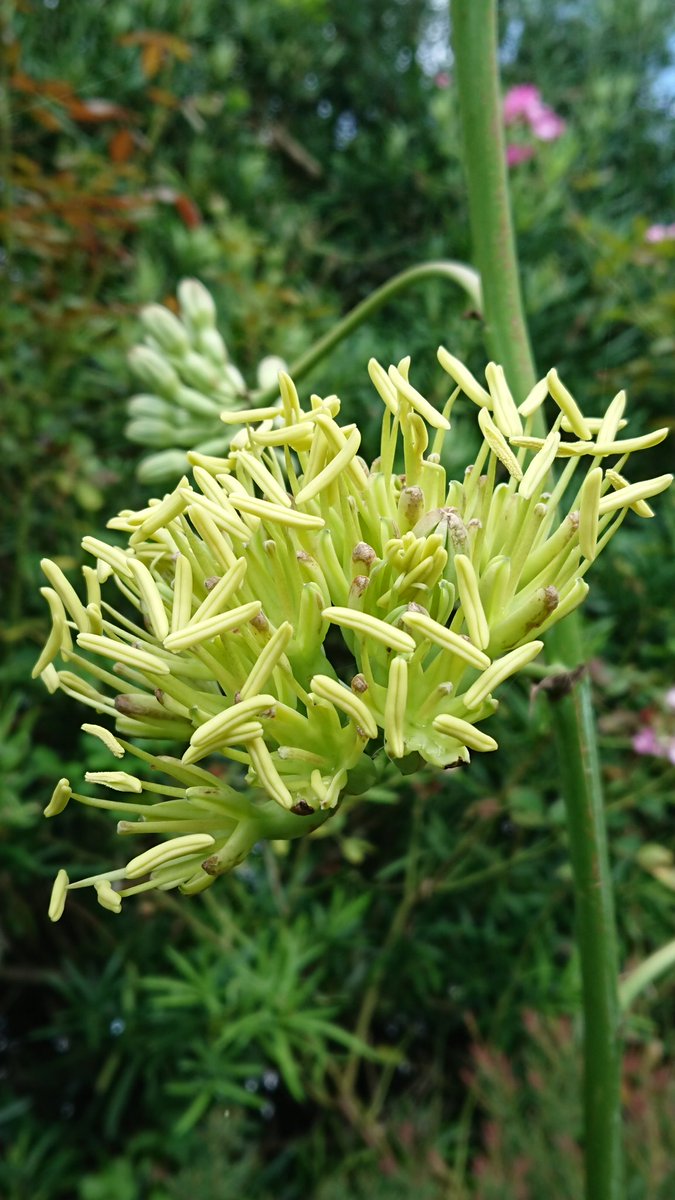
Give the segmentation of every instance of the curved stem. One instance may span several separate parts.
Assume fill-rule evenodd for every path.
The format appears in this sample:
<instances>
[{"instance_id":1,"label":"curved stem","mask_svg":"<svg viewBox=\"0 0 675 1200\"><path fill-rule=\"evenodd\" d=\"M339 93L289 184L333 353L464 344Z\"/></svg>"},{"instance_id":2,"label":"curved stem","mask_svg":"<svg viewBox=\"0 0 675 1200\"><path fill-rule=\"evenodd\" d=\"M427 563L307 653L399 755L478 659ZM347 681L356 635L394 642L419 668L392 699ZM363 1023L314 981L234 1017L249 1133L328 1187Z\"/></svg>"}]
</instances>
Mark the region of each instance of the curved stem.
<instances>
[{"instance_id":1,"label":"curved stem","mask_svg":"<svg viewBox=\"0 0 675 1200\"><path fill-rule=\"evenodd\" d=\"M354 330L386 303L408 287L431 278L446 278L463 288L477 312L482 313L482 299L480 278L476 270L464 264L450 260L437 260L416 265L398 273L370 294L354 308L290 366L289 373L295 381L300 380ZM278 393L278 387L275 383L271 388L255 393L251 400L263 406L274 401Z\"/></svg>"},{"instance_id":2,"label":"curved stem","mask_svg":"<svg viewBox=\"0 0 675 1200\"><path fill-rule=\"evenodd\" d=\"M616 936L600 774L588 679L584 678L556 705L554 727L560 760L574 882L583 989L585 1077L584 1083L586 1194L589 1200L620 1200L622 1189L620 1142L620 1063ZM490 354L503 365L515 398L520 401L536 380L522 300L507 178L499 76L496 0L452 0L452 24L474 253L483 284L486 339ZM579 624L570 618L548 638L549 655L570 667L581 661Z\"/></svg>"},{"instance_id":3,"label":"curved stem","mask_svg":"<svg viewBox=\"0 0 675 1200\"><path fill-rule=\"evenodd\" d=\"M675 941L674 939L649 956L624 978L619 987L619 1000L621 1009L624 1013L630 1008L636 998L651 984L664 973L675 966Z\"/></svg>"}]
</instances>

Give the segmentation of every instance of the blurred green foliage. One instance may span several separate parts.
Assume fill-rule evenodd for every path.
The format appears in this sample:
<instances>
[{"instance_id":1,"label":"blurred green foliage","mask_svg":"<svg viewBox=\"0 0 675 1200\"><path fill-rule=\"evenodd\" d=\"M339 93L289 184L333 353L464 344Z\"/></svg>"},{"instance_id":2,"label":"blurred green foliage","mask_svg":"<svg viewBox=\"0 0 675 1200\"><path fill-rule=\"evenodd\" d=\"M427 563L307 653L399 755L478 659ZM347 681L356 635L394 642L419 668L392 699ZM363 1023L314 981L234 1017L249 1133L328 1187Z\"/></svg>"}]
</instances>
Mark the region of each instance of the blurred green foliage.
<instances>
[{"instance_id":1,"label":"blurred green foliage","mask_svg":"<svg viewBox=\"0 0 675 1200\"><path fill-rule=\"evenodd\" d=\"M563 1023L522 1027L523 1009L553 1023L578 1012L578 978L563 820L545 698L512 688L503 703L496 761L378 789L284 859L265 846L249 865L194 902L150 899L117 918L72 904L68 921L48 928L45 916L53 864L68 861L74 823L92 865L115 854L112 826L100 815L43 823L40 809L70 762L108 765L77 737L80 712L26 682L46 628L37 587L42 554L72 566L82 537L118 507L141 503L136 450L125 441L126 351L138 338L137 308L151 300L171 303L179 277L197 274L217 296L223 336L247 378L266 353L291 361L368 291L410 263L439 256L468 260L470 252L444 8L430 0L338 5L326 0L257 0L256 4L130 0L82 5L24 0L2 7L5 96L0 111L3 373L6 400L0 430L7 516L0 527L4 657L0 670L0 878L6 899L0 930L0 1136L8 1144L0 1169L0 1194L14 1200L171 1200L173 1196L274 1197L508 1197L513 1162L537 1194L574 1195L549 1173L545 1137L576 1138L575 1039ZM641 430L672 421L675 241L647 242L648 226L673 220L674 167L667 131L673 104L672 13L666 0L554 5L537 0L503 0L502 59L505 85L533 81L568 124L566 134L512 171L514 206L535 350L541 368L554 364L590 409L627 383ZM587 636L598 709L624 965L635 964L671 936L673 892L640 865L640 846L669 843L673 766L633 754L630 737L672 684L674 519L671 501L652 523L627 523L591 590ZM364 367L371 353L389 361L411 352L432 392L435 347L442 340L480 369L481 326L442 281L433 281L395 300L313 372L312 388L340 391L348 413L372 404ZM672 1062L672 979L663 978L628 1019L635 1059L627 1086L633 1193L640 1200L660 1200L668 1183L636 1157L647 1141L657 1162L673 1160L667 1088L643 1064ZM652 453L654 474L670 465L668 443ZM529 1092L510 1085L538 1071L544 1079ZM544 1115L540 1142L531 1143L532 1111ZM455 449L458 465L467 457L459 421Z\"/></svg>"}]
</instances>

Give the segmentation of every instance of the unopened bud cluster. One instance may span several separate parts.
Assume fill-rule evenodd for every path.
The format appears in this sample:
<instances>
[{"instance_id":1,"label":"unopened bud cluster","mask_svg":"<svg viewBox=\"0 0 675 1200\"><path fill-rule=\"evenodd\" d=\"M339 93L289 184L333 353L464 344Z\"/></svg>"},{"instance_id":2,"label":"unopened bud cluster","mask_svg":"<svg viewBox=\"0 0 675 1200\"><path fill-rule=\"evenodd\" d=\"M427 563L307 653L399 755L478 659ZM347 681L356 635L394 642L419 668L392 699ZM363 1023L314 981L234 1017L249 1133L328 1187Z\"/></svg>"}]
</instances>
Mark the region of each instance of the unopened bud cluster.
<instances>
[{"instance_id":1,"label":"unopened bud cluster","mask_svg":"<svg viewBox=\"0 0 675 1200\"><path fill-rule=\"evenodd\" d=\"M227 453L229 437L218 420L221 409L246 402L249 393L242 374L230 361L225 344L216 327L216 313L213 297L198 280L186 279L178 287L179 317L166 307L156 304L145 307L140 314L146 337L143 343L134 347L129 354L129 366L145 391L131 397L128 403L129 422L125 431L131 440L156 451L142 459L138 475L148 483L176 477L188 469L187 450L195 448L206 454ZM257 374L257 386L262 389L275 384L278 371L284 367L282 360L271 356L260 363Z\"/></svg>"},{"instance_id":2,"label":"unopened bud cluster","mask_svg":"<svg viewBox=\"0 0 675 1200\"><path fill-rule=\"evenodd\" d=\"M61 871L55 885L50 915L59 917L68 888L93 885L103 906L117 912L123 897L152 888L197 892L241 860L260 837L294 837L318 827L377 750L400 762L413 754L441 769L498 746L483 724L497 708L496 689L539 654L542 634L585 599L587 569L631 509L640 517L652 516L647 500L668 486L670 475L631 484L623 474L630 455L663 439L664 429L640 438L623 436L625 394L619 393L601 417L586 417L554 371L517 408L500 367L488 364L485 387L444 348L439 363L453 379L453 392L440 412L412 386L407 359L387 370L371 359L370 378L383 403L379 455L369 464L360 456L361 432L354 423L341 424L339 398L313 396L303 407L291 378L281 373L278 402L266 409L227 409L220 417L233 435L223 456L191 451L192 476L139 511L124 511L109 524L125 542L85 538L84 597L79 595L54 563L43 562L53 628L35 669L50 690L61 688L115 726L86 725L119 760L140 759L155 770L152 783L137 777L129 767L88 775L88 781L109 794L97 797L73 793L67 779L59 782L46 813L54 816L71 800L121 813L120 834L161 837L120 868L71 884ZM462 480L448 480L441 459L455 403L462 393L475 413L483 442ZM213 758L242 764L247 787L237 789L218 774ZM557 411L546 437L534 436L535 413L550 395ZM181 758L136 748L133 738L184 746Z\"/></svg>"}]
</instances>

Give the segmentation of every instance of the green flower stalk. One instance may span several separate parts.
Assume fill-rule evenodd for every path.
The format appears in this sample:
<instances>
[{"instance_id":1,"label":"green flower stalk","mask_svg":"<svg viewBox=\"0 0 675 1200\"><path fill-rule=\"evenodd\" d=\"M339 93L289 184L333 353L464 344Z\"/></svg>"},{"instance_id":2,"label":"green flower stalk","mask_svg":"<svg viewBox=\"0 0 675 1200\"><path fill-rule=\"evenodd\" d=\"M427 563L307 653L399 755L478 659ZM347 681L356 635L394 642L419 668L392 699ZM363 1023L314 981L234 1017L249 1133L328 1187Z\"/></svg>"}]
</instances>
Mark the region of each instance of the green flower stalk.
<instances>
[{"instance_id":1,"label":"green flower stalk","mask_svg":"<svg viewBox=\"0 0 675 1200\"><path fill-rule=\"evenodd\" d=\"M83 567L85 594L82 600L55 563L43 560L53 628L34 670L51 690L59 688L116 725L84 725L125 768L88 774L85 779L112 794L107 798L75 793L67 779L58 783L45 815L56 816L70 800L120 813L120 835L160 838L121 867L72 883L58 872L49 916L59 918L69 889L93 885L102 906L117 912L124 897L153 888L198 892L240 862L260 838L292 838L314 830L333 813L344 795L367 787L369 760L380 751L404 770L420 760L442 769L498 747L482 724L496 711L498 686L529 664L544 646L539 637L580 604L589 590L584 575L631 509L642 518L652 515L647 500L670 484L670 475L631 484L622 473L632 454L662 441L666 429L640 437L623 437L625 393L617 395L600 418L586 417L553 370L517 408L499 365L488 364L485 387L443 347L439 363L452 380L452 393L440 412L409 381L409 358L386 370L373 359L368 372L382 403L379 456L369 465L360 457L361 433L355 424L339 424L339 398L312 396L304 408L290 376L280 373L278 402L266 408L225 410L220 418L233 434L224 457L190 451L192 476L138 512L125 510L108 524L127 539L123 546L87 536L82 543L95 565ZM462 480L448 480L440 458L459 397L468 398L483 440ZM532 436L534 418L549 395L557 413L546 437ZM141 750L132 738L183 744L181 758ZM238 789L222 777L222 759L242 765L247 787ZM135 757L158 775L150 783L125 765ZM552 492L547 490L552 464L562 465Z\"/></svg>"},{"instance_id":2,"label":"green flower stalk","mask_svg":"<svg viewBox=\"0 0 675 1200\"><path fill-rule=\"evenodd\" d=\"M225 343L216 326L216 306L208 290L196 279L184 279L178 287L179 317L166 307L158 304L147 305L140 313L145 335L143 342L130 351L128 359L130 368L146 392L132 396L128 402L129 422L125 430L129 439L156 451L141 460L138 473L142 480L155 483L181 474L189 468L187 450L195 448L206 454L227 453L229 437L218 421L222 408L247 403L251 394L240 371L230 360ZM261 390L276 386L277 373L287 365L279 357L269 356L260 362L257 372L257 387Z\"/></svg>"}]
</instances>

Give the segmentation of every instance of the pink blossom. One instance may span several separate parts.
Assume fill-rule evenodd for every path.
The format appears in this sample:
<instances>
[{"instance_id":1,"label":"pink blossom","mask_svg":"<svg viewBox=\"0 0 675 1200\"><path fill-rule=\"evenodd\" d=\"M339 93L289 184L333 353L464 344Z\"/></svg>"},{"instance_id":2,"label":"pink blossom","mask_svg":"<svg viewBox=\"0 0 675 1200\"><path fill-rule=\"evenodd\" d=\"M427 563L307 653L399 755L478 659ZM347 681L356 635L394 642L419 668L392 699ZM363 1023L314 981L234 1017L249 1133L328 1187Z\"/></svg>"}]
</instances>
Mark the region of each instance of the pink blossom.
<instances>
[{"instance_id":1,"label":"pink blossom","mask_svg":"<svg viewBox=\"0 0 675 1200\"><path fill-rule=\"evenodd\" d=\"M520 84L509 89L504 98L503 112L505 124L510 124L522 117L528 121L541 110L542 102L540 91L534 84Z\"/></svg>"},{"instance_id":2,"label":"pink blossom","mask_svg":"<svg viewBox=\"0 0 675 1200\"><path fill-rule=\"evenodd\" d=\"M653 729L648 726L644 726L637 731L632 740L632 746L636 753L640 754L658 756L662 756L662 746Z\"/></svg>"},{"instance_id":3,"label":"pink blossom","mask_svg":"<svg viewBox=\"0 0 675 1200\"><path fill-rule=\"evenodd\" d=\"M647 229L644 236L645 240L650 243L657 243L665 241L675 240L675 223L667 225L663 224L654 224Z\"/></svg>"},{"instance_id":4,"label":"pink blossom","mask_svg":"<svg viewBox=\"0 0 675 1200\"><path fill-rule=\"evenodd\" d=\"M434 82L438 88L445 89L449 87L451 82L451 78L448 72L443 71L437 73L434 79Z\"/></svg>"},{"instance_id":5,"label":"pink blossom","mask_svg":"<svg viewBox=\"0 0 675 1200\"><path fill-rule=\"evenodd\" d=\"M539 89L534 84L520 84L509 89L504 98L503 107L504 124L509 125L520 120L529 126L535 137L544 141L552 141L561 136L566 127L565 121L552 109L543 102Z\"/></svg>"},{"instance_id":6,"label":"pink blossom","mask_svg":"<svg viewBox=\"0 0 675 1200\"><path fill-rule=\"evenodd\" d=\"M534 148L530 146L512 144L507 146L506 151L506 157L507 165L511 167L532 159L534 156Z\"/></svg>"},{"instance_id":7,"label":"pink blossom","mask_svg":"<svg viewBox=\"0 0 675 1200\"><path fill-rule=\"evenodd\" d=\"M553 141L560 137L564 132L566 128L566 123L560 116L551 109L544 106L538 114L532 117L530 122L532 131L539 140L548 141Z\"/></svg>"}]
</instances>

